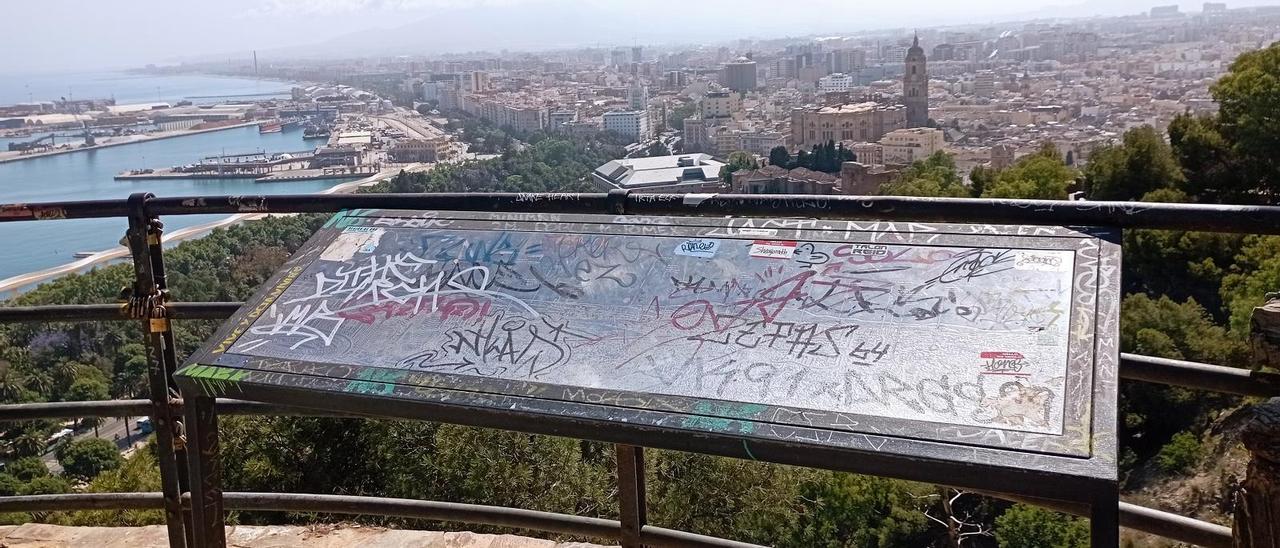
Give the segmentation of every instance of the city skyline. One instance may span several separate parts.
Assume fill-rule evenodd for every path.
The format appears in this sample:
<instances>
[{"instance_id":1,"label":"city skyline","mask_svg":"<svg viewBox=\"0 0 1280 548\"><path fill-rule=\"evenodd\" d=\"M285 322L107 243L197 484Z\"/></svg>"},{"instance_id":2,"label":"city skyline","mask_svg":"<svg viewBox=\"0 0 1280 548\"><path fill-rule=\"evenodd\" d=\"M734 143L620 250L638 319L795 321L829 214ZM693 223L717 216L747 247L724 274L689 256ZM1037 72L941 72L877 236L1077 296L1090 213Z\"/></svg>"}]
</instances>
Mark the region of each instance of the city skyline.
<instances>
[{"instance_id":1,"label":"city skyline","mask_svg":"<svg viewBox=\"0 0 1280 548\"><path fill-rule=\"evenodd\" d=\"M564 0L489 0L467 3L450 0L334 0L319 2L284 0L262 3L235 0L213 9L145 1L119 6L80 5L68 0L56 0L39 4L23 3L8 7L13 20L54 21L55 35L76 36L76 40L48 40L49 27L38 25L13 27L0 36L0 47L11 54L0 60L0 74L130 68L148 64L239 59L256 51L266 59L343 58L400 55L434 55L475 51L539 51L631 45L686 45L794 38L826 34L845 35L953 26L1010 24L1037 19L1061 19L1142 14L1157 5L1177 5L1184 11L1199 11L1202 2L1124 2L1039 0L1011 8L997 0L964 3L963 9L942 0L922 0L911 11L880 5L853 8L833 0L813 0L792 8L796 17L752 17L779 8L761 0L742 2L703 2L691 5L665 0L638 5L603 0L581 3ZM1275 5L1274 1L1248 0L1228 3L1230 8ZM648 14L653 24L636 24Z\"/></svg>"}]
</instances>

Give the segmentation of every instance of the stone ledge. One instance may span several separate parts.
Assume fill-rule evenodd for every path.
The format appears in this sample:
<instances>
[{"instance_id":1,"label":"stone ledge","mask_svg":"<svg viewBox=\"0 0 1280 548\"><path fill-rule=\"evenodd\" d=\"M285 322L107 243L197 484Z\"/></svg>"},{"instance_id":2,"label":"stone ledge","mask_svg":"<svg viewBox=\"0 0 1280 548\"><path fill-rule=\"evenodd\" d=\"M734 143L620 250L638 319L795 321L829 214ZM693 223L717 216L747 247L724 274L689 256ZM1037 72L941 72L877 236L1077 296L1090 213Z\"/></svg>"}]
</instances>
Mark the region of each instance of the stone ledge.
<instances>
[{"instance_id":1,"label":"stone ledge","mask_svg":"<svg viewBox=\"0 0 1280 548\"><path fill-rule=\"evenodd\" d=\"M565 543L512 535L497 535L466 532L449 532L400 530L352 525L317 525L309 526L227 526L227 546L238 548L334 548L355 546L378 548L604 548L596 544L572 542ZM29 523L17 526L0 526L0 548L159 548L168 547L166 528L160 525L137 527L79 527Z\"/></svg>"}]
</instances>

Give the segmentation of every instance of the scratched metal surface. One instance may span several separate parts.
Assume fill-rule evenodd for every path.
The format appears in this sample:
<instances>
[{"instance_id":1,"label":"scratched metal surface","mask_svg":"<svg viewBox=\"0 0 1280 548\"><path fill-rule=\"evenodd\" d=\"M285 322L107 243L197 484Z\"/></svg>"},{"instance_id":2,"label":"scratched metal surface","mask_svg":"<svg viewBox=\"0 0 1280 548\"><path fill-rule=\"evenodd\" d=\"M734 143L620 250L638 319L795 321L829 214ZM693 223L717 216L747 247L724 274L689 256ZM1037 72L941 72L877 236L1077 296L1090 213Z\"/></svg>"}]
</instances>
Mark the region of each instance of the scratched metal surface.
<instances>
[{"instance_id":1,"label":"scratched metal surface","mask_svg":"<svg viewBox=\"0 0 1280 548\"><path fill-rule=\"evenodd\" d=\"M357 393L367 380L414 387L477 391L624 407L654 408L708 417L856 431L944 442L1113 459L1113 447L1100 447L1092 405L1099 241L1088 232L1070 228L796 220L648 218L577 215L409 212L356 211L332 221L193 361L263 372L289 371L349 381ZM201 386L224 390L227 382Z\"/></svg>"}]
</instances>

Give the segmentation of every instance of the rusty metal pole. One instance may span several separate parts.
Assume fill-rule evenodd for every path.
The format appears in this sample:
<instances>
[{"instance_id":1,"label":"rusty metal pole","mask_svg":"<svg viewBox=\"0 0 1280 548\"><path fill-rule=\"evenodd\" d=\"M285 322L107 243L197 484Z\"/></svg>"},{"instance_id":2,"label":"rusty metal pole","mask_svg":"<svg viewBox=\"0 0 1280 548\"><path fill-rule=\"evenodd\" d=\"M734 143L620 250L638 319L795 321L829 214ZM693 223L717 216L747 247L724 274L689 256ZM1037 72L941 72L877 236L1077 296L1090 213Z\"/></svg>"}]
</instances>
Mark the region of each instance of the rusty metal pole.
<instances>
[{"instance_id":1,"label":"rusty metal pole","mask_svg":"<svg viewBox=\"0 0 1280 548\"><path fill-rule=\"evenodd\" d=\"M1096 493L1090 506L1090 543L1093 548L1114 548L1119 546L1119 490L1116 484L1112 483L1107 485L1095 488Z\"/></svg>"},{"instance_id":2,"label":"rusty metal pole","mask_svg":"<svg viewBox=\"0 0 1280 548\"><path fill-rule=\"evenodd\" d=\"M175 451L180 493L190 493L189 505L184 510L186 543L191 548L216 548L225 546L224 517L222 511L220 462L217 451L217 420L212 398L197 398L184 401L183 417L174 416L179 436L175 441ZM166 306L168 292L161 237L163 226L155 216L148 215L151 229L147 241L154 280L160 298L152 304L150 313L153 332L158 330L163 344L163 358L165 378L169 395L177 397L178 390L173 378L178 366L170 315Z\"/></svg>"},{"instance_id":3,"label":"rusty metal pole","mask_svg":"<svg viewBox=\"0 0 1280 548\"><path fill-rule=\"evenodd\" d=\"M195 543L198 548L214 547L219 548L226 546L221 481L221 464L219 450L217 417L214 398L196 395L184 395L184 410L188 450L188 474L191 479L190 490L191 496L190 501Z\"/></svg>"},{"instance_id":4,"label":"rusty metal pole","mask_svg":"<svg viewBox=\"0 0 1280 548\"><path fill-rule=\"evenodd\" d=\"M152 196L148 193L135 193L128 198L129 212L126 239L132 256L135 278L127 303L131 317L139 319L145 335L148 361L148 381L151 404L151 413L158 444L158 460L169 544L171 548L185 548L188 544L186 521L181 502L181 476L178 463L177 444L180 425L173 411L171 374L172 336L163 307L163 282L157 280L154 267L159 258L152 255L153 250L159 248L160 227L146 212L146 200ZM153 317L158 311L160 317Z\"/></svg>"},{"instance_id":5,"label":"rusty metal pole","mask_svg":"<svg viewBox=\"0 0 1280 548\"><path fill-rule=\"evenodd\" d=\"M646 522L645 470L643 448L621 444L615 444L617 459L617 472L619 493L621 533L620 543L623 548L641 548L641 532Z\"/></svg>"},{"instance_id":6,"label":"rusty metal pole","mask_svg":"<svg viewBox=\"0 0 1280 548\"><path fill-rule=\"evenodd\" d=\"M1241 430L1241 441L1251 454L1246 477L1237 495L1233 531L1235 548L1280 548L1280 398L1273 398L1268 401L1252 406L1252 417Z\"/></svg>"}]
</instances>

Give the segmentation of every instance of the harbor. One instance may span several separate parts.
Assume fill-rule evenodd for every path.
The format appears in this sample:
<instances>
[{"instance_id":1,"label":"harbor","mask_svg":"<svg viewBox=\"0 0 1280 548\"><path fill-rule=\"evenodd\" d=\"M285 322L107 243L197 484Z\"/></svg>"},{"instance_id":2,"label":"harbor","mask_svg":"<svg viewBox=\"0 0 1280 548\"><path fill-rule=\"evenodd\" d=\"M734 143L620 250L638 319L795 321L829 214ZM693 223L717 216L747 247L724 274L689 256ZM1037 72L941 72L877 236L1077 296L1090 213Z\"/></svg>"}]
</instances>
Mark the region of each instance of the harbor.
<instances>
[{"instance_id":1,"label":"harbor","mask_svg":"<svg viewBox=\"0 0 1280 548\"><path fill-rule=\"evenodd\" d=\"M110 91L97 99L62 99L0 105L0 203L123 198L135 192L151 192L167 196L227 194L269 195L335 191L407 169L427 169L435 163L456 161L466 157L466 146L453 140L441 121L392 104L371 93L345 85L298 85L280 92L281 83L219 78L216 95L191 88L181 95L156 94L156 100L123 104L114 97L143 95L136 90ZM9 287L30 287L28 282L109 263L125 227L120 219L82 219L22 226L0 224L0 240L22 243L0 249L0 279L19 278ZM228 220L220 215L177 216L165 222L169 234ZM163 77L137 80L164 90L173 87ZM0 96L14 96L0 81ZM109 81L133 84L132 77ZM31 280L24 273L45 273Z\"/></svg>"},{"instance_id":2,"label":"harbor","mask_svg":"<svg viewBox=\"0 0 1280 548\"><path fill-rule=\"evenodd\" d=\"M95 251L77 251L72 254L74 260L38 270L0 279L0 297L10 298L45 281L70 273L83 273L97 267L128 259L128 250L120 245ZM162 241L167 245L202 236L217 228L223 228L241 222L262 218L265 214L237 214L183 227L165 234ZM409 164L371 174L358 180L343 182L319 191L326 194L355 192L360 188L376 184L403 170L409 172L428 170L432 165ZM186 218L206 218L210 216L189 216Z\"/></svg>"},{"instance_id":3,"label":"harbor","mask_svg":"<svg viewBox=\"0 0 1280 548\"><path fill-rule=\"evenodd\" d=\"M302 128L304 141L310 142L325 138L325 143L312 149L270 153L261 150L247 153L235 153L207 156L194 163L167 167L141 167L123 171L112 177L118 181L152 181L242 179L265 183L366 177L389 165L424 162L429 163L454 161L464 155L465 145L453 141L438 124L406 109L393 108L373 114L344 114L334 118L294 109L291 118L258 121L257 126L260 134L272 134Z\"/></svg>"},{"instance_id":4,"label":"harbor","mask_svg":"<svg viewBox=\"0 0 1280 548\"><path fill-rule=\"evenodd\" d=\"M242 123L224 124L204 128L125 135L98 140L92 144L86 144L79 146L50 147L26 152L9 150L0 152L0 164L25 160L35 159L55 155L89 151L111 147L174 138L247 127L258 125L254 122L240 122Z\"/></svg>"},{"instance_id":5,"label":"harbor","mask_svg":"<svg viewBox=\"0 0 1280 548\"><path fill-rule=\"evenodd\" d=\"M195 163L167 168L129 170L113 176L116 181L151 181L184 179L203 180L230 179L249 179L258 182L302 181L328 179L361 178L377 173L382 167L376 163L351 165L325 165L324 157L318 157L315 150L306 150L268 154L263 151L249 153L208 156Z\"/></svg>"},{"instance_id":6,"label":"harbor","mask_svg":"<svg viewBox=\"0 0 1280 548\"><path fill-rule=\"evenodd\" d=\"M269 154L300 150L307 146L301 128L263 135L252 125L174 138L144 141L71 154L59 154L0 164L0 202L11 203L70 200L123 198L135 192L152 192L166 195L267 194L320 192L353 180L350 175L300 180L284 180L263 185L253 179L221 178L154 180L114 180L115 175L140 165L183 165L197 161L219 151L262 150ZM126 227L121 219L84 219L20 225L0 224L0 240L22 244L0 248L0 279L57 267L73 261L85 265L76 254L94 250L115 249ZM176 216L166 221L166 233L217 221L225 216ZM83 266L66 272L78 272L90 267Z\"/></svg>"}]
</instances>

